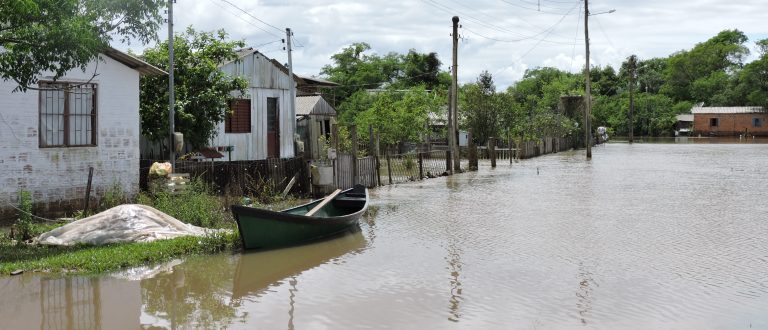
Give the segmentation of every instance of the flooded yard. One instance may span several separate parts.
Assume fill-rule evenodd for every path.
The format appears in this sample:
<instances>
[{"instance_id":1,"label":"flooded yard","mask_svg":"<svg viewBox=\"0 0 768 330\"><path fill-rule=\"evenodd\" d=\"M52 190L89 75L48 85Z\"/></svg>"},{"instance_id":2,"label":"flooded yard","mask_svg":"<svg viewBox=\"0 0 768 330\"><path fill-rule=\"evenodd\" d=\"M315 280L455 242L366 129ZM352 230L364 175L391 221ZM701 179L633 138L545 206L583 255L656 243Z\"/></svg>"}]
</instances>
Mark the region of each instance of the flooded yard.
<instances>
[{"instance_id":1,"label":"flooded yard","mask_svg":"<svg viewBox=\"0 0 768 330\"><path fill-rule=\"evenodd\" d=\"M481 160L480 171L381 188L371 190L372 205L359 230L334 240L299 247L254 253L198 257L159 266L97 277L26 275L0 278L0 328L88 329L185 328L340 329L379 328L418 329L452 328L473 329L731 329L768 328L768 184L768 144L688 144L608 144L593 148L593 161L584 160L584 151L564 152L492 168Z\"/></svg>"}]
</instances>

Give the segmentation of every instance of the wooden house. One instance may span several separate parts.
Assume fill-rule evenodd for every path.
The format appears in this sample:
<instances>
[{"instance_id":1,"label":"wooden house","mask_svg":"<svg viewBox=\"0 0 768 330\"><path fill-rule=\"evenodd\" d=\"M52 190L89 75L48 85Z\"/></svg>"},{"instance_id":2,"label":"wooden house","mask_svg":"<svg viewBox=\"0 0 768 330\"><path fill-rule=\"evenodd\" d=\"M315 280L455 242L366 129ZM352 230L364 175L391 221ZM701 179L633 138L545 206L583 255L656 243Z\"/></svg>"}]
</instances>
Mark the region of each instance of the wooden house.
<instances>
[{"instance_id":1,"label":"wooden house","mask_svg":"<svg viewBox=\"0 0 768 330\"><path fill-rule=\"evenodd\" d=\"M25 92L13 91L18 85L10 80L0 80L0 184L0 219L16 214L11 205L17 205L20 189L31 193L38 215L83 209L89 173L93 167L92 197L97 198L110 188L117 187L127 196L137 194L139 187L139 144L140 128L139 105L139 75L163 75L165 72L130 55L108 47L83 70L75 69L53 82L51 73L40 73L38 84Z\"/></svg>"},{"instance_id":2,"label":"wooden house","mask_svg":"<svg viewBox=\"0 0 768 330\"><path fill-rule=\"evenodd\" d=\"M323 150L321 143L320 136L330 140L332 126L336 124L336 111L324 98L319 95L311 95L309 96L300 96L296 98L296 117L298 130L304 143L304 153L306 157L313 159L320 159L326 156L320 154Z\"/></svg>"},{"instance_id":3,"label":"wooden house","mask_svg":"<svg viewBox=\"0 0 768 330\"><path fill-rule=\"evenodd\" d=\"M768 113L765 108L756 106L736 107L709 107L695 106L691 111L694 117L693 124L694 135L725 136L737 136L741 135L768 136L768 125L766 121L768 118Z\"/></svg>"},{"instance_id":4,"label":"wooden house","mask_svg":"<svg viewBox=\"0 0 768 330\"><path fill-rule=\"evenodd\" d=\"M220 69L227 75L245 77L248 82L247 96L230 103L232 112L225 121L219 123L216 136L211 141L210 147L231 147L231 159L228 157L224 160L258 160L272 158L291 158L295 156L294 139L295 112L292 108L290 89L291 85L296 85L298 78L291 78L286 67L274 60L269 58L252 48L248 48L238 51L238 59L221 65Z\"/></svg>"}]
</instances>

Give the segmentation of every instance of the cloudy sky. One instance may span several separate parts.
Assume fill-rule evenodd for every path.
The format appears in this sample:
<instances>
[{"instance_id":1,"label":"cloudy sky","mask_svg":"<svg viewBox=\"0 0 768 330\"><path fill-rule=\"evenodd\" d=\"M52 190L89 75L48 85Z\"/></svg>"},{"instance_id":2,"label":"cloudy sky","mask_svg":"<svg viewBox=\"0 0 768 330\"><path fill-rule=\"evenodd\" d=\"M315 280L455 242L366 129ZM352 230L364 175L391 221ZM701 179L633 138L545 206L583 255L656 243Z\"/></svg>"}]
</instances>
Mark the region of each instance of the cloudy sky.
<instances>
[{"instance_id":1,"label":"cloudy sky","mask_svg":"<svg viewBox=\"0 0 768 330\"><path fill-rule=\"evenodd\" d=\"M421 52L437 52L447 71L451 58L451 16L460 16L459 79L461 83L473 81L483 69L492 73L498 86L503 88L520 79L526 69L548 66L576 72L584 65L584 2L576 0L356 0L178 0L174 7L175 29L180 32L189 24L199 30L225 29L232 38L242 39L271 57L285 63L287 57L280 40L285 36L284 28L292 27L296 42L293 59L296 74L319 75L322 66L330 63L330 56L353 42L368 42L376 54L392 52L405 53L411 48ZM664 57L678 50L688 49L726 29L739 29L747 34L751 49L755 40L768 38L768 25L764 22L768 4L764 0L594 0L589 2L590 13L595 14L612 10L616 12L590 16L591 64L618 66L628 55L635 54L641 58ZM167 38L167 31L161 31L160 39ZM133 45L132 49L140 54L141 48Z\"/></svg>"}]
</instances>

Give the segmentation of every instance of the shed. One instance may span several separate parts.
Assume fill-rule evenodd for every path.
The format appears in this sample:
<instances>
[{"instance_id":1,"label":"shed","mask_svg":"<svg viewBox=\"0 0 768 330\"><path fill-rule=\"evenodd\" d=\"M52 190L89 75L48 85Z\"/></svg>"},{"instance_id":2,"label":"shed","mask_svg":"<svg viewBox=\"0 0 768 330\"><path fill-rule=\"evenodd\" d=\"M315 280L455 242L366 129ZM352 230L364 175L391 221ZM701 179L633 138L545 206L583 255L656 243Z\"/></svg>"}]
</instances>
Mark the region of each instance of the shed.
<instances>
[{"instance_id":1,"label":"shed","mask_svg":"<svg viewBox=\"0 0 768 330\"><path fill-rule=\"evenodd\" d=\"M321 95L313 95L309 96L299 96L296 100L296 111L297 129L304 142L305 150L305 154L310 156L313 159L320 159L322 155L320 154L323 150L320 137L330 138L332 125L336 125L336 111Z\"/></svg>"},{"instance_id":2,"label":"shed","mask_svg":"<svg viewBox=\"0 0 768 330\"><path fill-rule=\"evenodd\" d=\"M248 79L248 95L231 103L230 108L232 112L223 122L219 123L216 136L211 141L211 147L233 147L230 160L258 160L270 158L290 158L295 156L294 143L294 113L291 108L290 86L297 84L300 78L291 79L287 69L277 61L269 58L252 48L238 50L238 59L220 65L221 71L230 76L240 76Z\"/></svg>"}]
</instances>

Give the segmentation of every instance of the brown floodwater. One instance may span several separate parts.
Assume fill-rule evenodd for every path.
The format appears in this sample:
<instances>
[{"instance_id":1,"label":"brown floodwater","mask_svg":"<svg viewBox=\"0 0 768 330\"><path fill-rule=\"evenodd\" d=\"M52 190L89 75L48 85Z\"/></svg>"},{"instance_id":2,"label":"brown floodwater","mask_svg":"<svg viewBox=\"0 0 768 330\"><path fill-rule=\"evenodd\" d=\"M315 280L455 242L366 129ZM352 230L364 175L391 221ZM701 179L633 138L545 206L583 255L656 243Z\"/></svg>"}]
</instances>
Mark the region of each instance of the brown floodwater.
<instances>
[{"instance_id":1,"label":"brown floodwater","mask_svg":"<svg viewBox=\"0 0 768 330\"><path fill-rule=\"evenodd\" d=\"M358 230L336 239L305 246L264 252L200 257L98 277L24 275L0 279L0 329L34 329L238 328L249 329L348 329L371 328L423 329L768 329L768 160L768 144L608 144L593 148L593 161L584 160L584 151L565 152L514 163L503 162L494 170L485 162L477 172L371 190L372 206Z\"/></svg>"}]
</instances>

